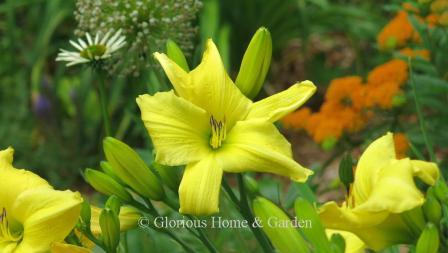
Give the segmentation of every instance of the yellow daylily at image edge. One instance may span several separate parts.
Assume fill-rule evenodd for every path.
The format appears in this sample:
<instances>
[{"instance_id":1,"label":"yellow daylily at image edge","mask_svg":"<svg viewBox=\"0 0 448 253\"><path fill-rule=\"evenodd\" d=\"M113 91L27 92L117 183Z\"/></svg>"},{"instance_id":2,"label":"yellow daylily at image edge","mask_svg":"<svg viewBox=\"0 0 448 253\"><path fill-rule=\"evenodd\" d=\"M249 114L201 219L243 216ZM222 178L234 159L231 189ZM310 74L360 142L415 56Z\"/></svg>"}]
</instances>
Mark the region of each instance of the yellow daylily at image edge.
<instances>
[{"instance_id":1,"label":"yellow daylily at image edge","mask_svg":"<svg viewBox=\"0 0 448 253\"><path fill-rule=\"evenodd\" d=\"M173 86L175 91L158 92L154 95L141 95L136 99L141 111L141 116L155 147L157 163L170 166L187 165L179 188L180 204L180 212L195 215L208 215L219 211L219 192L223 171L236 173L248 171L265 172L287 176L296 181L304 182L312 171L303 167L292 159L291 145L272 123L299 107L313 95L317 88L309 81L297 83L284 91L254 103L242 94L225 71L220 55L212 40L208 40L202 61L196 68L189 72L185 71L164 54L155 53L155 57L159 61Z\"/></svg>"},{"instance_id":2,"label":"yellow daylily at image edge","mask_svg":"<svg viewBox=\"0 0 448 253\"><path fill-rule=\"evenodd\" d=\"M21 169L17 169L12 166L14 150L9 148L0 152L0 174L2 178L2 182L0 185L0 209L2 212L0 218L0 252L5 253L21 253L44 252L49 251L52 243L63 241L75 225L79 217L80 210L83 199L78 192L54 190L52 186L46 181L35 174L29 171Z\"/></svg>"},{"instance_id":3,"label":"yellow daylily at image edge","mask_svg":"<svg viewBox=\"0 0 448 253\"><path fill-rule=\"evenodd\" d=\"M401 243L412 243L417 239L425 223L421 207L425 200L423 193L415 186L414 177L418 177L428 185L433 185L439 177L439 169L435 163L428 162L406 158L398 160L396 157L392 133L388 133L374 141L361 156L355 172L355 178L346 201L340 207L333 201L325 203L320 209L320 216L326 228L348 231L354 233L366 243L369 248L380 250L388 246Z\"/></svg>"}]
</instances>

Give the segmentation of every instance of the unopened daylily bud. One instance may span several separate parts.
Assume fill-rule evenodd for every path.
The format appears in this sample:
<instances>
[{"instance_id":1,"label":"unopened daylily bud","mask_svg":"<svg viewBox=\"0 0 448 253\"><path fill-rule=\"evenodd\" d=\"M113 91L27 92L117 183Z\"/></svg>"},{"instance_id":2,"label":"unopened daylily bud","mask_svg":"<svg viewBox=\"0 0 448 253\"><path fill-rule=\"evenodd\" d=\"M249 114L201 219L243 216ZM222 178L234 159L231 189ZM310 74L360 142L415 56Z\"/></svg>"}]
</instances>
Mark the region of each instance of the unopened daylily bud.
<instances>
[{"instance_id":1,"label":"unopened daylily bud","mask_svg":"<svg viewBox=\"0 0 448 253\"><path fill-rule=\"evenodd\" d=\"M236 79L235 83L244 95L249 98L252 99L256 97L261 89L269 69L272 55L272 40L269 32L266 28L262 27L257 30L257 31L251 40L243 58L238 75Z\"/></svg>"},{"instance_id":2,"label":"unopened daylily bud","mask_svg":"<svg viewBox=\"0 0 448 253\"><path fill-rule=\"evenodd\" d=\"M442 208L439 202L434 196L430 195L428 195L424 204L422 208L427 221L437 224L439 223L441 218L442 218Z\"/></svg>"},{"instance_id":3,"label":"unopened daylily bud","mask_svg":"<svg viewBox=\"0 0 448 253\"><path fill-rule=\"evenodd\" d=\"M102 234L102 240L104 244L107 248L109 252L115 252L120 240L120 222L118 216L119 215L110 209L106 208L101 211L99 219L99 223L101 228Z\"/></svg>"},{"instance_id":4,"label":"unopened daylily bud","mask_svg":"<svg viewBox=\"0 0 448 253\"><path fill-rule=\"evenodd\" d=\"M256 218L264 231L276 249L277 249L282 253L294 253L298 252L305 253L309 252L307 244L298 231L292 224L291 220L283 210L267 199L258 196L253 202L253 208ZM283 224L280 227L279 224Z\"/></svg>"},{"instance_id":5,"label":"unopened daylily bud","mask_svg":"<svg viewBox=\"0 0 448 253\"><path fill-rule=\"evenodd\" d=\"M314 252L331 252L330 244L325 233L325 230L315 209L313 205L306 200L301 198L298 198L295 203L295 212L298 219L305 220L311 220L312 227L302 230L303 233L308 240L314 247Z\"/></svg>"},{"instance_id":6,"label":"unopened daylily bud","mask_svg":"<svg viewBox=\"0 0 448 253\"><path fill-rule=\"evenodd\" d=\"M120 222L120 230L122 231L126 231L128 230L136 227L138 223L138 221L142 215L140 211L138 209L131 206L122 206L120 210L119 216Z\"/></svg>"},{"instance_id":7,"label":"unopened daylily bud","mask_svg":"<svg viewBox=\"0 0 448 253\"><path fill-rule=\"evenodd\" d=\"M101 161L100 164L100 166L104 173L106 173L108 175L117 182L121 184L121 185L125 185L125 184L113 171L112 167L109 162L105 161Z\"/></svg>"},{"instance_id":8,"label":"unopened daylily bud","mask_svg":"<svg viewBox=\"0 0 448 253\"><path fill-rule=\"evenodd\" d=\"M437 227L432 224L433 223L428 223L418 239L416 247L416 253L437 253L438 251L440 241L439 240L439 233Z\"/></svg>"},{"instance_id":9,"label":"unopened daylily bud","mask_svg":"<svg viewBox=\"0 0 448 253\"><path fill-rule=\"evenodd\" d=\"M164 184L166 184L169 188L175 192L177 192L179 187L180 181L180 174L179 167L174 167L162 165L155 162L152 165L154 169L158 172Z\"/></svg>"},{"instance_id":10,"label":"unopened daylily bud","mask_svg":"<svg viewBox=\"0 0 448 253\"><path fill-rule=\"evenodd\" d=\"M166 43L166 48L168 57L172 60L183 69L183 70L188 72L189 71L189 67L186 59L185 56L179 46L173 41L169 39L168 39Z\"/></svg>"},{"instance_id":11,"label":"unopened daylily bud","mask_svg":"<svg viewBox=\"0 0 448 253\"><path fill-rule=\"evenodd\" d=\"M90 169L86 169L84 174L87 182L96 190L107 195L115 195L123 200L128 202L132 200L132 196L127 192L125 188L110 177L106 174L102 172L96 170Z\"/></svg>"},{"instance_id":12,"label":"unopened daylily bud","mask_svg":"<svg viewBox=\"0 0 448 253\"><path fill-rule=\"evenodd\" d=\"M342 235L336 233L331 236L330 240L332 251L332 252L339 253L345 253L346 243Z\"/></svg>"},{"instance_id":13,"label":"unopened daylily bud","mask_svg":"<svg viewBox=\"0 0 448 253\"><path fill-rule=\"evenodd\" d=\"M120 200L114 195L113 195L109 197L105 204L105 208L107 208L113 211L117 214L121 213L120 212L120 209L122 204Z\"/></svg>"},{"instance_id":14,"label":"unopened daylily bud","mask_svg":"<svg viewBox=\"0 0 448 253\"><path fill-rule=\"evenodd\" d=\"M444 181L440 180L438 180L432 188L433 188L434 194L438 199L440 201L443 203L444 203L448 202L448 187Z\"/></svg>"},{"instance_id":15,"label":"unopened daylily bud","mask_svg":"<svg viewBox=\"0 0 448 253\"><path fill-rule=\"evenodd\" d=\"M350 154L346 154L341 160L339 164L339 177L341 181L347 188L352 184L354 180L353 165L353 160Z\"/></svg>"},{"instance_id":16,"label":"unopened daylily bud","mask_svg":"<svg viewBox=\"0 0 448 253\"><path fill-rule=\"evenodd\" d=\"M84 201L81 206L80 217L83 224L88 228L90 227L91 215L91 208L89 203L85 198Z\"/></svg>"},{"instance_id":17,"label":"unopened daylily bud","mask_svg":"<svg viewBox=\"0 0 448 253\"><path fill-rule=\"evenodd\" d=\"M244 179L245 185L246 186L248 191L253 195L255 195L259 193L259 186L256 180L252 177L248 175L244 175Z\"/></svg>"},{"instance_id":18,"label":"unopened daylily bud","mask_svg":"<svg viewBox=\"0 0 448 253\"><path fill-rule=\"evenodd\" d=\"M107 160L112 166L114 173L124 181L129 186L134 190L141 195L156 200L161 200L164 196L164 192L161 183L155 174L148 167L145 163L134 150L124 143L112 137L107 137L103 142L104 150Z\"/></svg>"}]
</instances>

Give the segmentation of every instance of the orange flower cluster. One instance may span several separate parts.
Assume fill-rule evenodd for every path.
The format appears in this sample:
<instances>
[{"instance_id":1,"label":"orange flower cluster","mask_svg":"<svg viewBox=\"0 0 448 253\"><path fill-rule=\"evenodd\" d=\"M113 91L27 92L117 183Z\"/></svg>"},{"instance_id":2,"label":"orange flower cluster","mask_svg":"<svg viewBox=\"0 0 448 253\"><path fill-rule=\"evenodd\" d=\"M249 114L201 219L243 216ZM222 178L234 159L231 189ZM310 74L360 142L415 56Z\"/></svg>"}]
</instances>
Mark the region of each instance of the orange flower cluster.
<instances>
[{"instance_id":1,"label":"orange flower cluster","mask_svg":"<svg viewBox=\"0 0 448 253\"><path fill-rule=\"evenodd\" d=\"M448 26L448 0L436 0L431 3L430 8L432 13L426 17L427 22L433 25L437 25Z\"/></svg>"},{"instance_id":2,"label":"orange flower cluster","mask_svg":"<svg viewBox=\"0 0 448 253\"><path fill-rule=\"evenodd\" d=\"M408 18L408 13L403 10L398 12L396 16L384 27L377 37L377 42L381 50L388 50L405 46L408 42L413 41L419 41L420 39L419 35L414 29Z\"/></svg>"},{"instance_id":3,"label":"orange flower cluster","mask_svg":"<svg viewBox=\"0 0 448 253\"><path fill-rule=\"evenodd\" d=\"M325 96L325 100L318 112L312 113L309 108L303 108L286 116L282 121L286 128L303 129L318 143L322 143L327 140L338 140L345 132L352 133L359 131L364 128L366 124L373 114L372 108L378 108L387 109L392 107L394 103L394 98L401 93L400 87L405 83L408 77L408 73L407 64L401 60L395 59L374 68L369 74L367 78L367 83L363 83L362 77L356 76L350 76L334 79L330 83Z\"/></svg>"}]
</instances>

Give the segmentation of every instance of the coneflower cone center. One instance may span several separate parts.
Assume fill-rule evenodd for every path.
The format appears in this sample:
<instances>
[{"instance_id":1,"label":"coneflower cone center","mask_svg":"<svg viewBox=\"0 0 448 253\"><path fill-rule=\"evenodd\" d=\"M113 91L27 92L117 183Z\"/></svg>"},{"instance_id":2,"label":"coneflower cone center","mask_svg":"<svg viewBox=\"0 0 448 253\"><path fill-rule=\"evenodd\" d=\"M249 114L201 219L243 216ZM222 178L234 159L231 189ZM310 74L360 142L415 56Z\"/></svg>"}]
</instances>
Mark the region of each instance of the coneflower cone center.
<instances>
[{"instance_id":1,"label":"coneflower cone center","mask_svg":"<svg viewBox=\"0 0 448 253\"><path fill-rule=\"evenodd\" d=\"M80 56L87 59L97 59L104 55L106 51L106 46L102 45L90 45L82 51L80 52Z\"/></svg>"}]
</instances>

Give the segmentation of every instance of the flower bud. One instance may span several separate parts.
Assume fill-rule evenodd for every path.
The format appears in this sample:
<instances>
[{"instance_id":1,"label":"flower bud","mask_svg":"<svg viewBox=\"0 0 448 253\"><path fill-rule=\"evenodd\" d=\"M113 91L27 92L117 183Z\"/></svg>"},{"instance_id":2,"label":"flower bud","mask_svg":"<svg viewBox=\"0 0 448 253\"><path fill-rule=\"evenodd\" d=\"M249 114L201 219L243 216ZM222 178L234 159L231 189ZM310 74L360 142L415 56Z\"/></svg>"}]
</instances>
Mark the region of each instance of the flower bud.
<instances>
[{"instance_id":1,"label":"flower bud","mask_svg":"<svg viewBox=\"0 0 448 253\"><path fill-rule=\"evenodd\" d=\"M244 179L245 185L246 186L248 191L253 195L255 195L259 194L259 186L256 180L252 177L248 175L244 175Z\"/></svg>"},{"instance_id":2,"label":"flower bud","mask_svg":"<svg viewBox=\"0 0 448 253\"><path fill-rule=\"evenodd\" d=\"M257 30L257 31L251 40L243 58L238 75L236 79L235 83L244 95L251 99L256 97L261 89L269 69L272 55L272 42L270 33L266 28L262 27Z\"/></svg>"},{"instance_id":3,"label":"flower bud","mask_svg":"<svg viewBox=\"0 0 448 253\"><path fill-rule=\"evenodd\" d=\"M432 223L428 223L418 239L416 247L416 253L436 253L438 252L439 244L439 233L437 228Z\"/></svg>"},{"instance_id":4,"label":"flower bud","mask_svg":"<svg viewBox=\"0 0 448 253\"><path fill-rule=\"evenodd\" d=\"M89 203L85 198L81 206L80 217L83 224L84 225L88 228L90 227L91 215L91 208Z\"/></svg>"},{"instance_id":5,"label":"flower bud","mask_svg":"<svg viewBox=\"0 0 448 253\"><path fill-rule=\"evenodd\" d=\"M297 229L293 227L290 219L287 214L285 214L283 210L267 199L258 196L253 202L253 209L260 226L267 235L276 249L277 249L282 253L294 253L298 252L305 253L309 252L307 244L300 234ZM278 225L282 223L282 227Z\"/></svg>"},{"instance_id":6,"label":"flower bud","mask_svg":"<svg viewBox=\"0 0 448 253\"><path fill-rule=\"evenodd\" d=\"M189 72L189 67L186 59L185 56L182 51L176 43L172 40L168 39L166 43L166 48L168 57L172 60L185 71Z\"/></svg>"},{"instance_id":7,"label":"flower bud","mask_svg":"<svg viewBox=\"0 0 448 253\"><path fill-rule=\"evenodd\" d=\"M441 218L442 218L442 208L440 204L436 198L431 195L428 195L424 204L422 207L425 216L427 221L437 224L439 223Z\"/></svg>"},{"instance_id":8,"label":"flower bud","mask_svg":"<svg viewBox=\"0 0 448 253\"><path fill-rule=\"evenodd\" d=\"M96 170L90 169L86 169L84 174L87 182L97 191L107 195L115 195L124 201L128 202L132 200L132 196L128 193L124 187L115 181L105 173Z\"/></svg>"},{"instance_id":9,"label":"flower bud","mask_svg":"<svg viewBox=\"0 0 448 253\"><path fill-rule=\"evenodd\" d=\"M121 185L125 185L125 184L113 171L113 169L111 165L106 161L101 161L100 164L100 166L104 173L105 173L117 182L121 184Z\"/></svg>"},{"instance_id":10,"label":"flower bud","mask_svg":"<svg viewBox=\"0 0 448 253\"><path fill-rule=\"evenodd\" d=\"M337 233L331 236L330 241L332 250L331 252L343 253L345 252L346 244L345 240L343 236Z\"/></svg>"},{"instance_id":11,"label":"flower bud","mask_svg":"<svg viewBox=\"0 0 448 253\"><path fill-rule=\"evenodd\" d=\"M120 209L122 204L120 200L114 195L113 195L109 197L105 204L105 208L107 208L113 211L117 214L121 213L120 212Z\"/></svg>"},{"instance_id":12,"label":"flower bud","mask_svg":"<svg viewBox=\"0 0 448 253\"><path fill-rule=\"evenodd\" d=\"M301 198L298 198L295 203L295 212L298 219L305 220L310 220L313 227L302 230L304 235L308 240L314 247L314 252L331 252L330 244L325 233L325 230L315 209L313 205L306 200Z\"/></svg>"},{"instance_id":13,"label":"flower bud","mask_svg":"<svg viewBox=\"0 0 448 253\"><path fill-rule=\"evenodd\" d=\"M177 192L179 187L180 181L180 177L179 173L180 173L179 167L174 167L162 165L155 162L152 165L154 169L158 172L164 184L166 184L169 188L175 192Z\"/></svg>"},{"instance_id":14,"label":"flower bud","mask_svg":"<svg viewBox=\"0 0 448 253\"><path fill-rule=\"evenodd\" d=\"M134 190L141 195L156 200L161 200L164 196L164 192L159 180L155 174L148 167L135 151L123 142L111 137L106 137L103 142L104 150L107 160L112 166L113 172L125 182L129 186Z\"/></svg>"},{"instance_id":15,"label":"flower bud","mask_svg":"<svg viewBox=\"0 0 448 253\"><path fill-rule=\"evenodd\" d=\"M131 229L137 227L138 221L142 215L140 211L138 209L131 206L122 206L120 210L119 216L120 224L120 231L126 231Z\"/></svg>"},{"instance_id":16,"label":"flower bud","mask_svg":"<svg viewBox=\"0 0 448 253\"><path fill-rule=\"evenodd\" d=\"M106 208L102 210L99 219L99 223L101 228L102 234L102 240L104 244L108 250L107 252L115 252L120 240L120 222L117 214L110 209Z\"/></svg>"},{"instance_id":17,"label":"flower bud","mask_svg":"<svg viewBox=\"0 0 448 253\"><path fill-rule=\"evenodd\" d=\"M339 164L339 177L341 181L347 188L352 184L354 180L353 165L353 160L350 154L346 154L341 160Z\"/></svg>"},{"instance_id":18,"label":"flower bud","mask_svg":"<svg viewBox=\"0 0 448 253\"><path fill-rule=\"evenodd\" d=\"M438 180L432 188L433 188L434 194L438 199L439 201L443 203L448 202L448 187L444 181L440 180Z\"/></svg>"}]
</instances>

